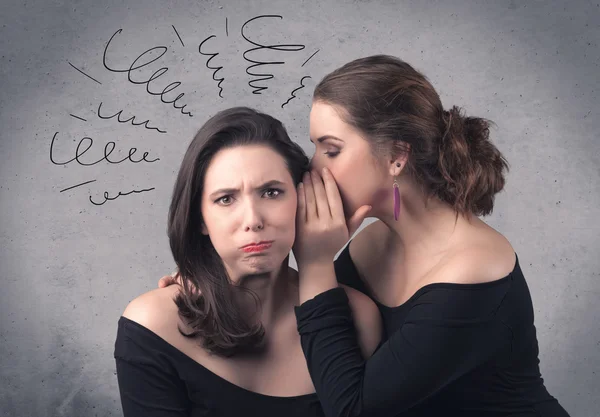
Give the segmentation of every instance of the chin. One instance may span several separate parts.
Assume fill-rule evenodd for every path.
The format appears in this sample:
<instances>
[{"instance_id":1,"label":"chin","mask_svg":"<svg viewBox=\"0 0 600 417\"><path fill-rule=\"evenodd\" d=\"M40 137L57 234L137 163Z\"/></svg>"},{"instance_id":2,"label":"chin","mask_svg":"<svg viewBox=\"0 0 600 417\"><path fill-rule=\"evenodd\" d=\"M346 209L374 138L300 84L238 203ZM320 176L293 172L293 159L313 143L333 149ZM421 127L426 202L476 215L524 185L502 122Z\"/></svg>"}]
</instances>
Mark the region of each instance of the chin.
<instances>
[{"instance_id":1,"label":"chin","mask_svg":"<svg viewBox=\"0 0 600 417\"><path fill-rule=\"evenodd\" d=\"M253 256L248 259L244 261L244 268L248 273L253 274L261 274L275 272L281 267L282 263L281 259L276 260L271 256L262 256Z\"/></svg>"}]
</instances>

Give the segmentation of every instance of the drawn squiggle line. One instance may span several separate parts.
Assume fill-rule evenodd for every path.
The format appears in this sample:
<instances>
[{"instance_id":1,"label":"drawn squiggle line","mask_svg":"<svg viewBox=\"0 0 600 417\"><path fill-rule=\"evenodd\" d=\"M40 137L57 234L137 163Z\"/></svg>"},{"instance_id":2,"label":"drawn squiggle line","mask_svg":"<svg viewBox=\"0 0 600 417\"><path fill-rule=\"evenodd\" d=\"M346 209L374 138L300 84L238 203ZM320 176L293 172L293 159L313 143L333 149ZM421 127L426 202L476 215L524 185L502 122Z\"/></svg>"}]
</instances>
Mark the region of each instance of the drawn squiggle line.
<instances>
[{"instance_id":1,"label":"drawn squiggle line","mask_svg":"<svg viewBox=\"0 0 600 417\"><path fill-rule=\"evenodd\" d=\"M216 81L219 81L217 85L220 90L218 95L223 99L222 93L223 89L220 84L224 81L224 77L220 78L215 78L218 71L224 68L222 66L218 67L213 67L209 66L210 61L220 53L206 53L202 52L202 47L205 42L217 35L211 35L201 42L199 46L199 53L206 56L211 56L206 62L206 68L214 70L212 78Z\"/></svg>"},{"instance_id":2,"label":"drawn squiggle line","mask_svg":"<svg viewBox=\"0 0 600 417\"><path fill-rule=\"evenodd\" d=\"M274 74L250 72L251 69L265 65L278 65L285 64L285 61L269 61L265 62L249 59L246 55L251 52L266 49L288 52L296 52L304 49L305 45L292 44L274 45L263 45L249 39L244 32L246 25L255 20L263 18L278 18L283 19L283 17L279 15L261 15L250 19L243 24L241 28L241 35L246 41L255 46L255 48L251 48L245 51L243 54L244 59L253 65L248 66L246 69L247 74L253 77L261 77L249 81L248 85L253 89L252 94L261 94L261 91L269 88L253 84L263 81L267 81L274 78Z\"/></svg>"},{"instance_id":3,"label":"drawn squiggle line","mask_svg":"<svg viewBox=\"0 0 600 417\"><path fill-rule=\"evenodd\" d=\"M104 201L100 203L97 203L93 201L91 196L89 196L89 199L91 203L97 206L102 205L107 201L112 200L114 200L121 196L125 196L129 195L133 193L138 193L147 192L155 189L155 187L151 187L153 188L138 190L133 190L126 193L122 193L121 191L114 197L110 197L107 191L105 191L103 195L104 199Z\"/></svg>"},{"instance_id":4,"label":"drawn squiggle line","mask_svg":"<svg viewBox=\"0 0 600 417\"><path fill-rule=\"evenodd\" d=\"M116 116L118 122L122 123L126 123L131 122L132 125L137 126L143 125L146 129L151 130L156 130L161 133L167 133L166 131L155 127L148 126L149 120L144 121L146 122L141 122L135 123L135 117L137 116L133 116L126 120L121 120L120 116L122 115L123 109L111 116L103 116L100 114L102 103L100 101L97 112L98 117L105 120L114 118Z\"/></svg>"},{"instance_id":5,"label":"drawn squiggle line","mask_svg":"<svg viewBox=\"0 0 600 417\"><path fill-rule=\"evenodd\" d=\"M151 91L149 88L150 83L157 79L169 71L169 67L163 67L154 72L148 80L144 81L136 81L132 79L132 71L136 71L144 67L153 63L162 57L169 49L165 46L159 46L148 49L137 57L132 63L129 68L121 69L112 68L107 65L107 52L109 47L115 36L124 30L119 28L111 37L105 47L103 55L103 66L109 71L119 73L127 73L128 81L137 85L146 85L146 91L153 96L159 96L161 101L166 104L172 104L174 108L179 109L183 114L193 118L192 112L185 112L184 109L188 105L178 106L177 103L186 93L180 93L174 100L168 101L164 100L164 95L178 88L182 83L179 81L173 82L168 85L160 92ZM158 56L148 61L138 65L137 64L145 55L150 54L155 50L162 50Z\"/></svg>"},{"instance_id":6,"label":"drawn squiggle line","mask_svg":"<svg viewBox=\"0 0 600 417\"><path fill-rule=\"evenodd\" d=\"M309 76L305 76L301 78L300 82L301 86L295 89L291 92L291 96L286 102L281 105L281 109L282 108L287 104L294 98L296 98L295 92L305 87L303 84L304 79L308 78L312 78Z\"/></svg>"}]
</instances>

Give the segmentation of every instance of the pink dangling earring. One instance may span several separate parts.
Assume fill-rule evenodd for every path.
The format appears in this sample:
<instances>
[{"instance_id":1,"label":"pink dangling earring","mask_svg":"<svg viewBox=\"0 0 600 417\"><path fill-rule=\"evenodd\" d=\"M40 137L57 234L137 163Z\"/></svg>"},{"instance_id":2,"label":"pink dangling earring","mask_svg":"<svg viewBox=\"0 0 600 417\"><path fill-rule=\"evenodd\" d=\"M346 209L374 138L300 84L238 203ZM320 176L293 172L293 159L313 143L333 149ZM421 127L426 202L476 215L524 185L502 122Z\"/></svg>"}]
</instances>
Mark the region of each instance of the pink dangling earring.
<instances>
[{"instance_id":1,"label":"pink dangling earring","mask_svg":"<svg viewBox=\"0 0 600 417\"><path fill-rule=\"evenodd\" d=\"M400 197L399 186L395 178L394 180L393 186L394 194L394 215L395 221L398 221L399 216L400 212Z\"/></svg>"}]
</instances>

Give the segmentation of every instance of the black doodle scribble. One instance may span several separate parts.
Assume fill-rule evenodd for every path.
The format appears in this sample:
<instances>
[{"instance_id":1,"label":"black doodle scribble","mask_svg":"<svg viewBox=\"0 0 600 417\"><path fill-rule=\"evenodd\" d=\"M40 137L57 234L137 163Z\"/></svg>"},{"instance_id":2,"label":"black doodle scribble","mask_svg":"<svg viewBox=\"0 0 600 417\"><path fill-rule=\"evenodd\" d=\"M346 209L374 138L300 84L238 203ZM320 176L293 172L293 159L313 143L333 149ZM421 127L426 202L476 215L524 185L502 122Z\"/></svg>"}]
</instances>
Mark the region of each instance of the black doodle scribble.
<instances>
[{"instance_id":1,"label":"black doodle scribble","mask_svg":"<svg viewBox=\"0 0 600 417\"><path fill-rule=\"evenodd\" d=\"M87 122L87 120L81 117L71 114L69 115L77 119Z\"/></svg>"},{"instance_id":2,"label":"black doodle scribble","mask_svg":"<svg viewBox=\"0 0 600 417\"><path fill-rule=\"evenodd\" d=\"M93 145L93 139L89 137L82 138L79 142L76 149L75 157L65 162L56 162L53 156L54 143L59 132L56 132L52 139L50 147L50 159L53 164L58 165L66 165L74 161L83 166L91 166L99 163L105 160L111 164L119 164L127 160L133 163L147 162L150 163L158 161L160 159L147 160L146 158L149 154L149 152L144 152L142 158L138 160L131 159L137 150L137 148L133 147L129 149L128 156L118 161L113 161L108 158L115 148L117 143L110 141L105 145L104 150L103 157L97 161L92 163L88 163L82 162L79 158L85 154ZM80 148L86 139L89 143L86 149L80 152Z\"/></svg>"},{"instance_id":3,"label":"black doodle scribble","mask_svg":"<svg viewBox=\"0 0 600 417\"><path fill-rule=\"evenodd\" d=\"M274 74L251 72L250 70L256 67L267 65L280 65L285 64L285 61L256 61L248 58L247 54L264 49L287 52L296 52L304 49L305 45L286 44L278 45L263 45L249 39L244 32L245 28L249 23L259 19L268 18L276 18L283 19L283 17L279 15L261 15L250 19L243 24L241 28L241 34L244 39L255 47L247 50L242 54L245 60L252 64L246 68L246 73L253 77L261 77L259 78L254 78L247 83L253 89L252 94L263 94L260 92L269 88L265 86L254 85L257 83L270 80L274 78Z\"/></svg>"},{"instance_id":4,"label":"black doodle scribble","mask_svg":"<svg viewBox=\"0 0 600 417\"><path fill-rule=\"evenodd\" d=\"M97 206L102 205L106 203L106 201L111 201L116 199L121 196L125 196L129 195L133 193L138 193L147 192L155 189L155 187L139 190L133 190L126 193L119 192L115 197L110 197L107 191L105 191L103 195L104 199L104 201L100 203L97 203L93 201L91 196L89 196L89 199L91 203Z\"/></svg>"},{"instance_id":5,"label":"black doodle scribble","mask_svg":"<svg viewBox=\"0 0 600 417\"><path fill-rule=\"evenodd\" d=\"M304 80L308 78L312 78L309 76L305 76L301 78L300 83L300 87L299 87L295 89L291 92L291 95L286 102L281 105L281 109L282 108L286 105L294 98L296 98L295 92L305 87L305 86L303 83Z\"/></svg>"},{"instance_id":6,"label":"black doodle scribble","mask_svg":"<svg viewBox=\"0 0 600 417\"><path fill-rule=\"evenodd\" d=\"M97 181L95 180L91 180L66 188L62 190L60 190L61 193L65 191L67 191L75 188L81 186Z\"/></svg>"},{"instance_id":7,"label":"black doodle scribble","mask_svg":"<svg viewBox=\"0 0 600 417\"><path fill-rule=\"evenodd\" d=\"M213 67L209 65L210 61L220 53L203 53L202 48L203 44L212 38L216 37L215 35L211 35L202 41L199 46L199 53L205 56L211 56L206 62L206 67L214 71L212 76L213 80L218 81L217 85L220 90L219 93L219 97L223 98L222 93L223 89L220 84L224 81L224 77L220 78L216 78L217 72L224 68L221 66L217 67Z\"/></svg>"},{"instance_id":8,"label":"black doodle scribble","mask_svg":"<svg viewBox=\"0 0 600 417\"><path fill-rule=\"evenodd\" d=\"M137 126L143 126L149 130L155 130L161 133L167 133L166 131L155 127L148 126L149 120L142 122L135 122L135 115L130 118L125 120L121 120L121 115L124 110L120 110L120 111L110 116L105 116L101 115L101 108L103 103L100 101L97 111L97 116L100 118L105 120L110 119L117 117L117 121L120 123L126 123L131 122L132 125Z\"/></svg>"},{"instance_id":9,"label":"black doodle scribble","mask_svg":"<svg viewBox=\"0 0 600 417\"><path fill-rule=\"evenodd\" d=\"M186 93L180 93L173 101L167 101L164 99L164 95L178 88L182 83L179 81L173 82L168 85L160 92L150 91L150 83L156 80L168 71L169 67L163 67L154 72L150 77L150 78L144 81L136 81L132 79L132 72L151 64L159 59L167 52L168 48L165 46L159 46L151 48L142 53L133 61L128 69L118 69L112 68L107 65L107 52L110 45L116 35L122 32L122 29L118 29L111 37L107 43L103 55L103 64L106 69L112 72L121 73L127 73L129 82L139 85L146 84L146 91L150 94L156 96L160 96L161 101L166 104L172 104L174 108L179 109L182 114L192 117L191 112L185 112L184 108L188 105L178 106L177 103ZM162 52L156 57L148 61L141 64L137 64L144 56L154 51L155 50L161 50Z\"/></svg>"},{"instance_id":10,"label":"black doodle scribble","mask_svg":"<svg viewBox=\"0 0 600 417\"><path fill-rule=\"evenodd\" d=\"M179 40L182 45L182 46L186 47L185 46L182 39L174 25L172 25L173 28Z\"/></svg>"},{"instance_id":11,"label":"black doodle scribble","mask_svg":"<svg viewBox=\"0 0 600 417\"><path fill-rule=\"evenodd\" d=\"M72 63L68 62L70 66L77 70L78 71L82 74L91 79L97 83L101 85L103 84L97 80L86 73L80 69L74 66Z\"/></svg>"},{"instance_id":12,"label":"black doodle scribble","mask_svg":"<svg viewBox=\"0 0 600 417\"><path fill-rule=\"evenodd\" d=\"M316 49L318 50L314 52L301 66L301 67L305 67L303 66L312 58L320 51L320 49Z\"/></svg>"},{"instance_id":13,"label":"black doodle scribble","mask_svg":"<svg viewBox=\"0 0 600 417\"><path fill-rule=\"evenodd\" d=\"M168 66L163 66L152 73L150 77L141 74L141 70L151 72L151 65L159 66L157 62L169 51L168 47L160 45L148 49L135 58L130 65L115 66L109 58L113 56L117 35L122 34L123 28L114 32L106 44L103 53L103 64L105 69L114 73L126 73L128 81L132 84L145 86L146 92L152 96L158 96L162 103L171 105L185 115L193 117L192 112L184 110L189 107L184 102L185 93L180 93L175 97L176 89L183 84L179 81L172 82L161 90L158 79L169 71ZM298 52L306 49L304 44L280 44L277 38L265 42L252 39L248 34L251 24L269 18L283 19L282 15L260 15L251 18L242 25L240 30L242 38L251 46L243 52L243 58L247 63L246 74L250 77L248 84L254 94L260 94L269 88L268 81L276 77L263 67L282 65L286 63L279 53L286 52ZM117 157L115 140L106 143L103 150L96 150L100 155L95 160L88 158L94 151L94 140L87 136L80 139L70 159L58 160L55 156L59 132L55 132L50 145L50 159L53 164L63 166L73 163L83 166L92 166L106 161L110 165L120 164L128 161L135 164L146 162L150 163L157 162L160 158L149 159L149 152L138 152L137 148L133 147ZM128 118L123 117L124 108L116 112L106 110L107 105L100 101L96 113L99 119L105 120L116 119L117 123L139 126L162 133L167 133L166 130L153 126L150 120L138 121L136 114ZM219 52L209 52L207 43L217 35L210 35L199 44L197 52L206 57L205 66L212 71L212 78L217 84L219 97L223 98L223 84L226 77L220 76L224 67L215 64ZM97 207L121 197L153 191L155 187L141 189L132 189L128 192L120 191L116 194L109 191L103 191L102 197L89 195L89 202ZM300 78L300 86L292 90L288 99L281 105L282 109L295 98L298 91L305 87L304 80L312 78L307 75ZM60 194L93 183L99 180L93 179L61 189ZM101 85L102 83L69 62L69 65L88 78ZM272 60L258 58L260 54L269 52L277 56ZM185 48L185 43L176 27L171 25L181 45ZM301 67L305 66L320 50L318 49L304 61ZM225 34L229 37L228 17L225 17ZM71 117L87 122L87 118L71 113ZM262 31L263 36L271 36L268 32ZM64 141L61 146L69 145L70 141Z\"/></svg>"}]
</instances>

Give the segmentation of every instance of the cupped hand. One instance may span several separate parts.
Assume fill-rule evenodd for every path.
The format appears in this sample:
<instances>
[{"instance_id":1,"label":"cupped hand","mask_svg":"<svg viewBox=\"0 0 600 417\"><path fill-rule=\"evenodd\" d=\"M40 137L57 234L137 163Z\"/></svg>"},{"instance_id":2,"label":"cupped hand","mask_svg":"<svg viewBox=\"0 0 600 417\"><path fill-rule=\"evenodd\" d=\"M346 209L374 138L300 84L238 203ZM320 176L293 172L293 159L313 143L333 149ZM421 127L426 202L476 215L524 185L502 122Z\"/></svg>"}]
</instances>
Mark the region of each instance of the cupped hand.
<instances>
[{"instance_id":1,"label":"cupped hand","mask_svg":"<svg viewBox=\"0 0 600 417\"><path fill-rule=\"evenodd\" d=\"M303 179L298 188L298 204L296 220L296 238L293 249L294 255L299 265L322 262L332 262L336 254L347 242L362 223L371 208L367 205L359 207L347 221L345 217L340 193L334 178L330 171L324 168L322 176L315 171L305 174Z\"/></svg>"}]
</instances>

